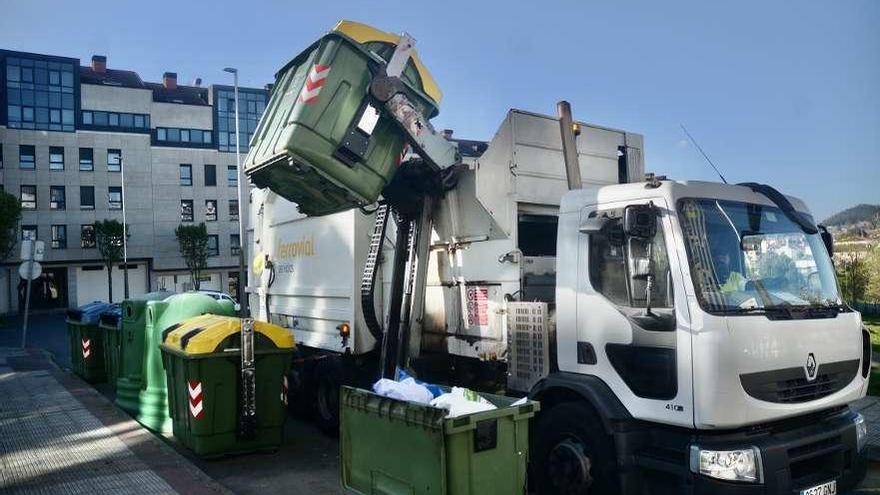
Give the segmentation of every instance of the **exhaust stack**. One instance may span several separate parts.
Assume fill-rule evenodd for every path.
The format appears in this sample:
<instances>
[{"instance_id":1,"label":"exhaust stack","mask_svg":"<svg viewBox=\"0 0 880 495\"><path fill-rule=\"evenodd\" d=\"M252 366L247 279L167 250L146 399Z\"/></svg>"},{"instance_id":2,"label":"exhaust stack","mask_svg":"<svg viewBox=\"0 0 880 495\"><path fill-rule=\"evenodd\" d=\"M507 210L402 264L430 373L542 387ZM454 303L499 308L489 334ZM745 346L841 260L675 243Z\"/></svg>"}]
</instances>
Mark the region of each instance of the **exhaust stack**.
<instances>
[{"instance_id":1,"label":"exhaust stack","mask_svg":"<svg viewBox=\"0 0 880 495\"><path fill-rule=\"evenodd\" d=\"M557 110L559 118L564 161L566 170L566 174L569 190L580 189L582 186L581 176L579 166L577 147L575 139L575 129L572 117L571 108L569 102L563 100L557 103Z\"/></svg>"}]
</instances>

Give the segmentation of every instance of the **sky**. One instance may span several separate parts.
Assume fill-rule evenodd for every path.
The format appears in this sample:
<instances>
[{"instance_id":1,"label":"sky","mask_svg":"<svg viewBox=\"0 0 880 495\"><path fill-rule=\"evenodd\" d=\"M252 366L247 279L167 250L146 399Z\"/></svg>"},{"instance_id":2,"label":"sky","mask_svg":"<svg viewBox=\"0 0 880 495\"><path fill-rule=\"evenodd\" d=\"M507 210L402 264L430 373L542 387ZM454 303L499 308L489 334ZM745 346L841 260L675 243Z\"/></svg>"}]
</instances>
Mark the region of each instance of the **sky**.
<instances>
[{"instance_id":1,"label":"sky","mask_svg":"<svg viewBox=\"0 0 880 495\"><path fill-rule=\"evenodd\" d=\"M175 71L183 83L201 77L206 84L231 82L222 67L238 67L242 84L259 87L274 80L274 72L343 18L365 22L387 31L407 32L417 39L418 51L444 92L440 115L434 120L436 128L454 128L455 137L490 140L510 107L554 115L557 100L570 100L576 119L644 135L646 169L676 179L719 180L681 129L683 123L730 182L759 181L806 200L817 219L858 203L880 203L880 4L877 0L708 2L704 1L440 1L262 1L88 1L0 0L0 48L75 57L87 64L93 54L107 55L110 68L135 70L147 81L160 81L163 71Z\"/></svg>"}]
</instances>

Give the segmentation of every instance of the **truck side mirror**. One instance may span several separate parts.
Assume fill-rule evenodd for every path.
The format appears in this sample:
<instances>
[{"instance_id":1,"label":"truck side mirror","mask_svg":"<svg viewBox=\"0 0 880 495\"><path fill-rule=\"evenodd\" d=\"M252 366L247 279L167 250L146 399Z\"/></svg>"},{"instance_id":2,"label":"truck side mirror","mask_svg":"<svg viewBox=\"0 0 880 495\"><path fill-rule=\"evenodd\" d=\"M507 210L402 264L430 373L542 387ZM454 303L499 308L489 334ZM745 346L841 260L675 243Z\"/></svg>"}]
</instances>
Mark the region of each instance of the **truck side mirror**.
<instances>
[{"instance_id":1,"label":"truck side mirror","mask_svg":"<svg viewBox=\"0 0 880 495\"><path fill-rule=\"evenodd\" d=\"M653 204L643 204L639 205L630 205L625 207L624 214L624 231L627 236L645 239L653 238L656 234L656 225L657 211Z\"/></svg>"},{"instance_id":2,"label":"truck side mirror","mask_svg":"<svg viewBox=\"0 0 880 495\"><path fill-rule=\"evenodd\" d=\"M833 257L834 251L833 242L833 238L832 234L828 231L827 227L823 225L818 225L819 232L822 240L828 252L829 256Z\"/></svg>"}]
</instances>

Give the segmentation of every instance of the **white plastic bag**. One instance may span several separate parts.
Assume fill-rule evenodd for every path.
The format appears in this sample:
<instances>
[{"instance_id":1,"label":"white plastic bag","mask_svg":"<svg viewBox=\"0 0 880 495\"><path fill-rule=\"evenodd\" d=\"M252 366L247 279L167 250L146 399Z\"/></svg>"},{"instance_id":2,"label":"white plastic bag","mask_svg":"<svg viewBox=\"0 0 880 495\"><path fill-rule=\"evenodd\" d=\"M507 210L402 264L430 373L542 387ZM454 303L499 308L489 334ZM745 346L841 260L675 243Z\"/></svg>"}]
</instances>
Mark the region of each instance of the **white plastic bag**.
<instances>
[{"instance_id":1,"label":"white plastic bag","mask_svg":"<svg viewBox=\"0 0 880 495\"><path fill-rule=\"evenodd\" d=\"M476 393L466 388L453 387L451 392L442 395L430 401L430 405L436 407L445 409L449 411L446 417L450 418L480 412L497 409L497 407Z\"/></svg>"},{"instance_id":2,"label":"white plastic bag","mask_svg":"<svg viewBox=\"0 0 880 495\"><path fill-rule=\"evenodd\" d=\"M376 394L395 399L415 402L423 404L427 404L432 400L433 395L428 388L418 383L412 378L407 378L399 382L388 379L381 379L373 384L373 390Z\"/></svg>"}]
</instances>

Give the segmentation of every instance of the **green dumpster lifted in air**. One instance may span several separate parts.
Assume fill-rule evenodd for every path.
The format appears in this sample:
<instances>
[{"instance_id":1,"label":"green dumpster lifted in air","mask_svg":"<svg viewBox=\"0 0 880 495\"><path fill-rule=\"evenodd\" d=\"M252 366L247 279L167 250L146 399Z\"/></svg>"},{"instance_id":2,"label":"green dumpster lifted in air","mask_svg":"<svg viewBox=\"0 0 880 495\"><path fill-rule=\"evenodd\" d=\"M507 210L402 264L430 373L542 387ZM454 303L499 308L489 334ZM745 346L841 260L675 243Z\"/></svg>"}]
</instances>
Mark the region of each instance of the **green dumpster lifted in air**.
<instances>
[{"instance_id":1,"label":"green dumpster lifted in air","mask_svg":"<svg viewBox=\"0 0 880 495\"><path fill-rule=\"evenodd\" d=\"M376 109L380 104L370 98L370 85L385 69L401 38L352 21L341 21L335 28L295 58L278 72L271 99L254 135L249 153L245 161L245 171L257 187L267 187L298 205L300 211L308 215L323 215L373 203L397 171L406 142L406 134L395 121ZM413 51L401 74L401 84L394 91L405 93L415 112L427 118L435 116L442 95L429 72Z\"/></svg>"},{"instance_id":2,"label":"green dumpster lifted in air","mask_svg":"<svg viewBox=\"0 0 880 495\"><path fill-rule=\"evenodd\" d=\"M234 453L276 449L281 445L283 426L287 413L287 378L294 348L292 332L269 323L223 316L203 315L188 320L163 332L162 351L168 386L168 396L174 435L180 442L202 457L211 457Z\"/></svg>"}]
</instances>

